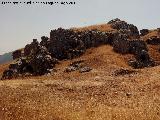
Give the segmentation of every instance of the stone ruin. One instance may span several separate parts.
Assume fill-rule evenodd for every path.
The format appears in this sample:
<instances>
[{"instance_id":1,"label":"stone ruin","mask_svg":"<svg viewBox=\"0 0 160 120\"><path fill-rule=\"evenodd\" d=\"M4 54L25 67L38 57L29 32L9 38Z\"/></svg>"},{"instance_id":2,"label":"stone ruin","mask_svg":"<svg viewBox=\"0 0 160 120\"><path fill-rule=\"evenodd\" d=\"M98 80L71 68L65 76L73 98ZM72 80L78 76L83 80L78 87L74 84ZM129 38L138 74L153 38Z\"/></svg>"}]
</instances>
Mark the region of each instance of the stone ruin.
<instances>
[{"instance_id":1,"label":"stone ruin","mask_svg":"<svg viewBox=\"0 0 160 120\"><path fill-rule=\"evenodd\" d=\"M113 50L121 54L127 54L129 53L134 55L135 56L135 60L130 60L128 64L134 68L142 68L152 66L154 66L154 61L149 57L147 46L145 42L139 39L140 37L139 32L136 26L129 24L124 21L122 21L119 19L115 19L107 23L113 27L113 28L118 30L115 32L104 32L96 30L92 30L82 31L81 32L72 30L70 29L65 29L59 28L51 31L50 34L50 38L43 36L41 38L41 42L39 43L36 38L32 40L34 41L30 44L26 45L23 51L23 54L20 55L20 51L17 51L13 53L14 59L17 59L17 61L9 66L9 69L4 71L2 78L3 79L10 79L15 77L33 75L42 75L50 73L59 60L70 59L74 59L72 58L78 57L84 53L85 53L86 49L93 47L95 47L106 44L113 46ZM81 68L77 68L74 66L70 65L66 70L67 71L73 71ZM87 66L83 66L83 69L79 70L82 72L89 71L92 69Z\"/></svg>"}]
</instances>

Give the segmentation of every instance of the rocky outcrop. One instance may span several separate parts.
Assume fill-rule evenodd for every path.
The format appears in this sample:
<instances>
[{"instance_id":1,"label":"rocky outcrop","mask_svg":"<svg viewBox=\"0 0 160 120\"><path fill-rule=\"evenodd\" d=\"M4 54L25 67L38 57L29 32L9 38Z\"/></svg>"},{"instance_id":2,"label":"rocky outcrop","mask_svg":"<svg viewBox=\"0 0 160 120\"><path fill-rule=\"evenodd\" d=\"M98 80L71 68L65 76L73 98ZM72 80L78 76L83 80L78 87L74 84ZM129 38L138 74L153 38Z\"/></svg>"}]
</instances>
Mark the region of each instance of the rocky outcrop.
<instances>
[{"instance_id":1,"label":"rocky outcrop","mask_svg":"<svg viewBox=\"0 0 160 120\"><path fill-rule=\"evenodd\" d=\"M22 76L22 73L24 77L27 72L28 74L29 72L30 76L33 71L32 67L29 65L26 59L27 58L20 58L14 63L10 64L8 70L5 70L3 73L3 75L1 79L3 80L4 79L8 79L17 78L18 76Z\"/></svg>"},{"instance_id":2,"label":"rocky outcrop","mask_svg":"<svg viewBox=\"0 0 160 120\"><path fill-rule=\"evenodd\" d=\"M116 52L123 54L129 53L129 48L130 50L129 46L129 42L126 35L124 34L117 34L117 35L113 40L113 50Z\"/></svg>"},{"instance_id":3,"label":"rocky outcrop","mask_svg":"<svg viewBox=\"0 0 160 120\"><path fill-rule=\"evenodd\" d=\"M130 48L129 52L130 51L129 53L133 54L135 56L135 60L133 60L129 61L129 65L132 66L132 67L137 69L147 67L153 67L155 64L154 60L151 59L149 55L147 46L145 42L141 40L134 40L130 41Z\"/></svg>"},{"instance_id":4,"label":"rocky outcrop","mask_svg":"<svg viewBox=\"0 0 160 120\"><path fill-rule=\"evenodd\" d=\"M147 35L149 32L149 30L147 29L144 29L140 30L140 35L143 36Z\"/></svg>"},{"instance_id":5,"label":"rocky outcrop","mask_svg":"<svg viewBox=\"0 0 160 120\"><path fill-rule=\"evenodd\" d=\"M28 56L32 53L30 52L34 52L32 51L37 48L35 47L40 43L36 40L38 39L33 39L33 42L31 44L27 44L24 49L24 56Z\"/></svg>"},{"instance_id":6,"label":"rocky outcrop","mask_svg":"<svg viewBox=\"0 0 160 120\"><path fill-rule=\"evenodd\" d=\"M78 57L84 53L85 53L86 49L93 47L97 47L101 45L108 44L112 46L114 51L121 54L127 54L129 53L134 55L135 56L135 60L129 61L129 65L130 65L135 68L141 68L145 67L154 66L154 61L149 57L147 46L145 42L139 39L140 36L137 27L132 24L128 24L128 23L119 19L115 19L108 22L111 26L112 28L117 29L116 31L108 32L104 32L96 30L76 31L77 30L59 28L54 30L51 30L50 34L50 38L43 36L42 35L40 43L36 40L38 39L33 39L32 43L25 46L23 56L19 51L15 51L14 55L13 53L15 59L19 58L16 63L10 65L9 69L4 72L3 75L2 79L11 78L26 75L43 75L48 73L51 72L54 67L58 62L58 60L71 59ZM83 66L82 63L73 63L66 68L65 72L69 72L78 70L81 73L86 72L90 72L91 68L87 66ZM155 38L151 40L147 42L147 43L151 41L157 44L157 40L154 40ZM146 30L142 30L140 34L146 34Z\"/></svg>"},{"instance_id":7,"label":"rocky outcrop","mask_svg":"<svg viewBox=\"0 0 160 120\"><path fill-rule=\"evenodd\" d=\"M48 50L52 55L52 57L54 57L60 60L65 59L71 59L81 55L86 51L86 49L93 47L96 47L100 45L109 43L109 39L107 33L98 31L92 31L76 32L72 30L67 30L60 28L56 30L52 30L50 34L50 40L47 45Z\"/></svg>"},{"instance_id":8,"label":"rocky outcrop","mask_svg":"<svg viewBox=\"0 0 160 120\"><path fill-rule=\"evenodd\" d=\"M139 39L132 39L132 40L128 38L129 37L125 34L119 33L118 31L117 36L116 34L114 38L113 36L113 43L112 41L113 50L116 52L123 54L128 54L126 53L134 54L134 55L139 52L139 51L144 50L148 51L147 46L147 44L143 41Z\"/></svg>"},{"instance_id":9,"label":"rocky outcrop","mask_svg":"<svg viewBox=\"0 0 160 120\"><path fill-rule=\"evenodd\" d=\"M155 62L151 59L147 51L143 50L142 51L138 51L140 52L135 55L136 60L133 60L129 61L129 65L136 69L147 67L151 67L155 66Z\"/></svg>"},{"instance_id":10,"label":"rocky outcrop","mask_svg":"<svg viewBox=\"0 0 160 120\"><path fill-rule=\"evenodd\" d=\"M17 59L18 58L22 57L22 50L17 50L13 52L12 55L13 60Z\"/></svg>"},{"instance_id":11,"label":"rocky outcrop","mask_svg":"<svg viewBox=\"0 0 160 120\"><path fill-rule=\"evenodd\" d=\"M45 46L47 48L48 47L49 39L47 36L42 36L41 39L40 45L43 46Z\"/></svg>"},{"instance_id":12,"label":"rocky outcrop","mask_svg":"<svg viewBox=\"0 0 160 120\"><path fill-rule=\"evenodd\" d=\"M47 47L48 51L51 53L52 57L54 57L60 60L65 59L71 59L77 56L79 56L85 52L85 48L84 44L80 38L79 40L79 34L75 32L72 30L67 30L60 28L56 30L52 30L50 33L50 40Z\"/></svg>"},{"instance_id":13,"label":"rocky outcrop","mask_svg":"<svg viewBox=\"0 0 160 120\"><path fill-rule=\"evenodd\" d=\"M34 39L32 43L29 45L27 45L27 48L30 48L27 54L28 54L27 56L19 58L16 62L9 65L9 69L4 71L2 78L3 79L7 79L16 78L21 76L32 75L43 75L49 73L52 68L58 63L57 59L51 57L50 53L49 53L45 47L40 45L37 40Z\"/></svg>"},{"instance_id":14,"label":"rocky outcrop","mask_svg":"<svg viewBox=\"0 0 160 120\"><path fill-rule=\"evenodd\" d=\"M138 28L132 24L128 24L128 23L117 18L115 19L114 19L108 22L108 24L111 24L112 28L116 29L122 33L123 35L125 33L126 34L131 38L139 38L140 37L139 34Z\"/></svg>"},{"instance_id":15,"label":"rocky outcrop","mask_svg":"<svg viewBox=\"0 0 160 120\"><path fill-rule=\"evenodd\" d=\"M129 53L134 54L135 55L140 53L138 52L141 52L143 50L148 51L147 44L143 41L139 39L137 39L129 41Z\"/></svg>"},{"instance_id":16,"label":"rocky outcrop","mask_svg":"<svg viewBox=\"0 0 160 120\"><path fill-rule=\"evenodd\" d=\"M50 68L51 70L55 65L56 64L58 63L57 59L51 57L50 53L49 53L45 47L38 44L33 51L29 57L30 57L30 59L29 63L32 67L34 76L35 75L43 75L50 72Z\"/></svg>"},{"instance_id":17,"label":"rocky outcrop","mask_svg":"<svg viewBox=\"0 0 160 120\"><path fill-rule=\"evenodd\" d=\"M150 38L146 40L147 44L156 45L160 45L160 37L156 36L152 36L154 37L150 37Z\"/></svg>"}]
</instances>

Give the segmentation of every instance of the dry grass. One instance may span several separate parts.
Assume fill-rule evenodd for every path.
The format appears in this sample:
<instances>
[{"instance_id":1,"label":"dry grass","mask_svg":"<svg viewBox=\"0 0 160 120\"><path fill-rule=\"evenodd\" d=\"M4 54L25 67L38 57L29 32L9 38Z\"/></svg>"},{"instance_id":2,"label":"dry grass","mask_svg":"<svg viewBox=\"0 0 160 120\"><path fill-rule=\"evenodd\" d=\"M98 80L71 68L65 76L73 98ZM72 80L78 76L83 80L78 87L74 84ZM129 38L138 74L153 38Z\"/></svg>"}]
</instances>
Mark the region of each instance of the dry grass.
<instances>
[{"instance_id":1,"label":"dry grass","mask_svg":"<svg viewBox=\"0 0 160 120\"><path fill-rule=\"evenodd\" d=\"M126 63L126 59L132 57L131 55L127 55L123 56L119 54L113 52L112 47L105 45L97 48L92 48L88 50L85 54L80 57L71 61L80 60L84 60L87 65L93 68L92 72L86 73L80 73L76 71L69 73L64 73L64 68L72 62L70 61L63 61L58 65L56 66L57 72L52 74L52 75L15 80L8 80L0 82L0 120L125 120L159 120L160 118L160 74L160 66L140 70L136 70L136 74L131 74L119 76L114 76L114 71L120 69L120 68L131 69Z\"/></svg>"},{"instance_id":2,"label":"dry grass","mask_svg":"<svg viewBox=\"0 0 160 120\"><path fill-rule=\"evenodd\" d=\"M149 38L155 36L160 36L159 32L156 30L152 30L149 32L150 33L144 36L142 36L143 40L145 40L145 41Z\"/></svg>"},{"instance_id":3,"label":"dry grass","mask_svg":"<svg viewBox=\"0 0 160 120\"><path fill-rule=\"evenodd\" d=\"M93 25L85 27L75 28L70 28L76 31L82 31L93 30L97 30L105 32L110 31L115 31L115 29L114 29L108 24L102 24L98 25Z\"/></svg>"},{"instance_id":4,"label":"dry grass","mask_svg":"<svg viewBox=\"0 0 160 120\"><path fill-rule=\"evenodd\" d=\"M121 55L113 52L112 47L107 45L104 45L99 47L89 49L85 54L78 58L72 60L62 61L55 67L58 71L47 76L25 78L21 79L0 81L0 120L160 120L160 66L149 68L142 69L138 70L134 70L127 65L127 60L133 57L130 55ZM87 65L94 69L88 73L80 73L77 71L69 73L64 73L64 69L72 62L78 60L84 60ZM74 28L76 30L81 30L79 31L98 29L104 31L112 30L109 25L96 25L78 29ZM159 54L156 50L155 46L149 46L149 52L152 57L158 61L160 61ZM128 69L134 71L133 73L119 76L115 76L115 71L121 69ZM9 66L5 64L0 66L0 73ZM146 39L152 35L156 35L155 30L148 35L144 37Z\"/></svg>"},{"instance_id":5,"label":"dry grass","mask_svg":"<svg viewBox=\"0 0 160 120\"><path fill-rule=\"evenodd\" d=\"M8 69L9 65L11 62L7 62L9 63L1 64L0 65L0 79L2 75L4 70Z\"/></svg>"}]
</instances>

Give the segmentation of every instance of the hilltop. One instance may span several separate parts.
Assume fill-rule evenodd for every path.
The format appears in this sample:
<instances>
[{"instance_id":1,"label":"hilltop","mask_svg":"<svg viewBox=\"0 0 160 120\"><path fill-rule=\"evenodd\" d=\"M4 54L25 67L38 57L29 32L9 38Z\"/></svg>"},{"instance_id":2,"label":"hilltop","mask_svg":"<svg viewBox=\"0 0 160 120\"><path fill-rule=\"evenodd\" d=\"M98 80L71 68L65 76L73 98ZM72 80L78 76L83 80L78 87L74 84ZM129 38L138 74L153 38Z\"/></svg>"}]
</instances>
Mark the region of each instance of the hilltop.
<instances>
[{"instance_id":1,"label":"hilltop","mask_svg":"<svg viewBox=\"0 0 160 120\"><path fill-rule=\"evenodd\" d=\"M31 120L38 120L36 119L48 120L112 120L110 119L121 120L126 119L141 120L145 119L154 120L160 119L160 94L159 96L160 88L160 68L159 64L160 62L159 29L151 30L144 29L139 33L135 26L124 22L117 23L116 27L110 23L115 23L115 20L108 22L111 24L96 25L80 28L71 28L71 30L60 29L51 31L51 37L42 37L42 43L37 43L35 39L33 43L26 45L31 49L38 44L40 44L40 52L35 49L30 53L27 64L22 64L23 66L30 65L35 67L35 70L41 65L44 71L41 71L41 66L38 71L38 72L28 68L27 70L31 70L30 73L27 72L19 66L15 68L13 65L17 65L17 61L26 60L24 53L25 54L29 53L27 47L15 53L15 58L13 62L0 65L0 74L10 66L10 71L14 68L17 70L23 70L16 76L11 76L10 80L6 79L0 82L0 119L6 119L4 120L13 119L18 120L22 119ZM87 37L90 33L91 39L84 46L81 44L74 44L76 47L71 46L67 43L57 41L60 37L68 41L66 42L72 42L77 38L83 41L82 35ZM38 61L44 60L44 63L53 63L52 69L46 73L47 67L52 67L47 64L36 64L33 61L38 59ZM53 53L51 48L41 48L42 44L44 46L50 45L57 50L58 55ZM48 56L47 59L35 58L36 55ZM52 38L58 47L50 43ZM61 50L64 46L65 51ZM80 38L74 37L80 35ZM65 44L69 45L68 49ZM74 33L78 31L78 35ZM135 62L134 65L130 64L131 63ZM140 66L133 66L136 64ZM21 60L18 59L22 56ZM122 27L120 23L123 23ZM97 38L96 40L92 38Z\"/></svg>"}]
</instances>

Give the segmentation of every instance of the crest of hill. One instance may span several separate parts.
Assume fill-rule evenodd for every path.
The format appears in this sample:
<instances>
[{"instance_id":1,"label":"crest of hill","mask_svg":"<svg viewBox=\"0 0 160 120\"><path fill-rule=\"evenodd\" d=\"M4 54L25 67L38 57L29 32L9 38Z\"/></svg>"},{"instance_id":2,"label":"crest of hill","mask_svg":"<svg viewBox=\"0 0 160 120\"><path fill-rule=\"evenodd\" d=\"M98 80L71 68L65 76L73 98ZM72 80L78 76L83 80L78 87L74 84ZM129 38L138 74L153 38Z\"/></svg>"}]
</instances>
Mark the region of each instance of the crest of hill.
<instances>
[{"instance_id":1,"label":"crest of hill","mask_svg":"<svg viewBox=\"0 0 160 120\"><path fill-rule=\"evenodd\" d=\"M145 62L140 62L145 64L140 65L143 67L150 66L152 62L150 59L149 54L153 55L153 59L158 54L160 53L153 54L156 52L155 51L149 48L149 53L148 53L147 48L147 46L144 41L139 40L140 36L137 27L132 24L128 24L127 22L116 19L117 20L112 21L107 24L93 25L85 27L75 28L66 29L60 28L51 31L50 36L50 38L44 36L41 38L42 40L39 45L37 41L37 39L33 39L32 43L27 46L31 47L28 49L33 49L32 59L26 65L28 64L27 70L29 70L29 66L32 69L33 69L34 63L38 61L38 58L36 57L38 53L35 51L40 51L41 49L41 52L39 52L40 56L42 51L49 56L57 59L59 60L68 59L68 60L72 58L72 56L76 55L81 58L80 56L80 52L84 53L86 49L84 49L85 47L88 49L94 47L100 47L100 45L104 45L108 44L112 45L114 52L120 53L125 54L134 54L136 58L134 58L139 60L141 59L140 54L141 56L141 52L147 56L144 60ZM23 50L22 48L20 51L18 49L15 53L15 55L19 56L18 52L20 52L20 57L22 56L23 58L23 54L21 54ZM74 46L69 45L74 44L74 40L75 42L77 38L82 44L76 42ZM152 32L155 34L158 34L154 31L150 31L146 36L148 35L150 37L148 34L153 34ZM99 34L99 33L103 33L101 35L104 37L99 38ZM132 38L133 36L133 41L129 41L130 39L129 40L130 36ZM160 59L156 57L156 61L160 62ZM137 46L138 45L137 49L133 50L131 49ZM86 42L86 38L90 38L87 40L90 40L88 44L88 42ZM72 51L75 51L75 48L77 51L72 54L71 50ZM115 56L115 54L111 53L111 52L109 53L113 55L111 56ZM29 71L37 71L37 69L32 70ZM102 40L104 44L102 44L100 40ZM64 40L61 43L60 39ZM69 37L73 35L75 37ZM47 58L46 61L48 60L50 58ZM146 61L149 61L148 64ZM42 47L46 47L46 49L44 48ZM94 54L91 55L95 56ZM50 66L50 63L46 63L49 64ZM112 42L109 41L112 40ZM117 63L119 63L118 60ZM42 69L44 69L43 66ZM116 34L113 33L115 32ZM89 36L92 35L91 37ZM98 42L96 41L99 40ZM50 41L52 42L47 42ZM96 49L98 48L93 48ZM19 57L14 57L17 58ZM143 39L144 39L145 35Z\"/></svg>"},{"instance_id":2,"label":"crest of hill","mask_svg":"<svg viewBox=\"0 0 160 120\"><path fill-rule=\"evenodd\" d=\"M150 30L148 34L144 36L142 36L142 39L145 41L150 38L155 36L160 37L160 34L157 29L152 29L154 30Z\"/></svg>"},{"instance_id":3,"label":"crest of hill","mask_svg":"<svg viewBox=\"0 0 160 120\"><path fill-rule=\"evenodd\" d=\"M98 24L100 25L96 24L98 25L93 25L84 27L80 27L76 28L77 27L71 28L71 30L80 31L80 32L83 31L96 30L102 31L103 32L116 31L116 30L112 28L110 24Z\"/></svg>"}]
</instances>

